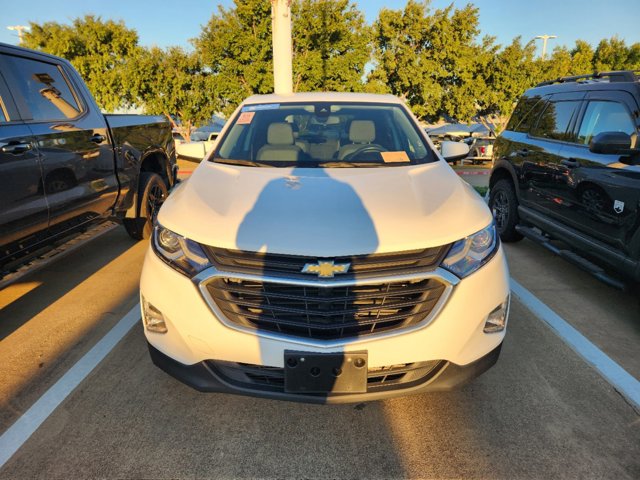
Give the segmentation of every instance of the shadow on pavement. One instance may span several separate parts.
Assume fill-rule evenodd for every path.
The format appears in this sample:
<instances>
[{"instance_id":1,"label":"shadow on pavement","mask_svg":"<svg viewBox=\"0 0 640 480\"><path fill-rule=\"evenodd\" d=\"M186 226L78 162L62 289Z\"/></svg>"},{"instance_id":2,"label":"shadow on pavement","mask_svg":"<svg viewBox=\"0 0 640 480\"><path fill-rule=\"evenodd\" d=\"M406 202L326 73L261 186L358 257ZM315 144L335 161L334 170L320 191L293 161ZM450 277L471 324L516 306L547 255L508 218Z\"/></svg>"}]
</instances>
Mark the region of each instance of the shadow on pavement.
<instances>
[{"instance_id":1,"label":"shadow on pavement","mask_svg":"<svg viewBox=\"0 0 640 480\"><path fill-rule=\"evenodd\" d=\"M118 229L89 243L72 254L26 277L15 285L25 282L32 282L39 285L25 294L5 302L6 306L0 310L0 341L10 335L28 321L69 292L134 245L134 241ZM13 286L8 286L1 294L11 296Z\"/></svg>"}]
</instances>

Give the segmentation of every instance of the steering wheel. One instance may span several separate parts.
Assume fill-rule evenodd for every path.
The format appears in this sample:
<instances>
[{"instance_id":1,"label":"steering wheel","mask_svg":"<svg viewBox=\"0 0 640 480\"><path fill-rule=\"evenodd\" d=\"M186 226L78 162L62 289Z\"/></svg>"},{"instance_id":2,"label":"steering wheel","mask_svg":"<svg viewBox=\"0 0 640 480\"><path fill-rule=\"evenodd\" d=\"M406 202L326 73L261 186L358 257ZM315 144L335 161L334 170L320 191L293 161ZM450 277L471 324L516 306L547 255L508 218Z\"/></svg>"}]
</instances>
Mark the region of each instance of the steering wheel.
<instances>
[{"instance_id":1,"label":"steering wheel","mask_svg":"<svg viewBox=\"0 0 640 480\"><path fill-rule=\"evenodd\" d=\"M345 161L350 161L359 156L364 154L385 152L389 150L379 145L375 144L366 144L354 151L346 155L343 159Z\"/></svg>"}]
</instances>

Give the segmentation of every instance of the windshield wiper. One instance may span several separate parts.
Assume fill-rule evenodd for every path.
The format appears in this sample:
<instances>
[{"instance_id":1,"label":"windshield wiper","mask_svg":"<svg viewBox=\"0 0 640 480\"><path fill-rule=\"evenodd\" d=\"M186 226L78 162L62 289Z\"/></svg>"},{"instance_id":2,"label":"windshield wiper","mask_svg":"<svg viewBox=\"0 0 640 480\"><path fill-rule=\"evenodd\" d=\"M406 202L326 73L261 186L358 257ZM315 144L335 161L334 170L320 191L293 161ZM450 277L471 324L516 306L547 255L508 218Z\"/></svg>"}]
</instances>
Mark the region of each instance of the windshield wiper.
<instances>
[{"instance_id":1,"label":"windshield wiper","mask_svg":"<svg viewBox=\"0 0 640 480\"><path fill-rule=\"evenodd\" d=\"M222 159L217 157L212 160L216 163L226 164L233 165L238 165L256 167L271 167L272 165L252 161L237 159Z\"/></svg>"},{"instance_id":2,"label":"windshield wiper","mask_svg":"<svg viewBox=\"0 0 640 480\"><path fill-rule=\"evenodd\" d=\"M318 167L335 168L347 168L370 167L381 167L385 165L383 163L363 162L332 161L334 162L324 162L316 164Z\"/></svg>"}]
</instances>

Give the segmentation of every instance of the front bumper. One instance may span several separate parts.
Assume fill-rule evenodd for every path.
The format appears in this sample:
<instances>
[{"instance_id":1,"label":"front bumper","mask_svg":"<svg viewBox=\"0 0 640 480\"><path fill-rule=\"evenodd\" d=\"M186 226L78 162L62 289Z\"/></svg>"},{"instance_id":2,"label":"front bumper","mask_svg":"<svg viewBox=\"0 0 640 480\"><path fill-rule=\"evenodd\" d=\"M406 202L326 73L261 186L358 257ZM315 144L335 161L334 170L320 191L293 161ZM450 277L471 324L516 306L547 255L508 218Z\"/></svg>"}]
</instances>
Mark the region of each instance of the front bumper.
<instances>
[{"instance_id":1,"label":"front bumper","mask_svg":"<svg viewBox=\"0 0 640 480\"><path fill-rule=\"evenodd\" d=\"M467 365L461 366L448 362L444 362L431 377L417 385L380 392L372 392L353 394L295 394L257 389L239 387L226 380L205 361L192 365L184 365L165 355L148 343L149 353L154 364L170 375L189 386L201 392L227 393L289 401L322 404L332 404L355 403L385 399L397 396L439 391L447 391L462 386L485 372L497 362L501 351L502 343L481 358Z\"/></svg>"},{"instance_id":2,"label":"front bumper","mask_svg":"<svg viewBox=\"0 0 640 480\"><path fill-rule=\"evenodd\" d=\"M323 403L357 402L427 391L449 389L479 375L495 363L506 331L487 334L483 330L487 316L509 296L509 276L503 251L501 247L494 257L480 269L451 287L448 297L435 316L425 324L376 336L323 341L280 335L258 330L248 331L233 326L209 305L200 285L171 269L149 248L141 277L141 296L161 312L166 321L168 331L164 334L145 331L154 363L172 375L199 390L229 392L256 396ZM392 390L343 395L307 396L261 391L228 382L211 367L212 362L226 362L280 369L284 367L285 351L300 351L318 354L367 351L369 369L425 362L440 362L437 372Z\"/></svg>"}]
</instances>

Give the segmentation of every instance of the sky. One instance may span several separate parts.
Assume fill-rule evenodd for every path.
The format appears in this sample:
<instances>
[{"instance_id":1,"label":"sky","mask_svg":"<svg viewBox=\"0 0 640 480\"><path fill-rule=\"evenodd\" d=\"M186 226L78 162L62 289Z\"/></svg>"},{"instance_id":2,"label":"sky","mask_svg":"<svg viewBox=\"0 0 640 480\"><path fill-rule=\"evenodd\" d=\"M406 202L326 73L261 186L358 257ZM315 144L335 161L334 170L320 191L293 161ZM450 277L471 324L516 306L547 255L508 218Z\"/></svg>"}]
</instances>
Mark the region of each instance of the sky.
<instances>
[{"instance_id":1,"label":"sky","mask_svg":"<svg viewBox=\"0 0 640 480\"><path fill-rule=\"evenodd\" d=\"M549 40L548 51L557 45L565 45L571 48L577 39L583 39L595 46L602 39L617 35L629 45L640 41L640 30L637 25L637 14L640 0L616 0L609 2L590 0L431 0L431 9L442 8L453 2L456 7L462 7L471 2L479 8L481 34L495 36L500 45L509 44L515 36L521 36L524 43L541 34L558 35L557 39ZM203 26L220 5L227 7L234 5L232 0L212 1L208 0L0 0L0 42L18 44L17 33L5 28L11 25L27 25L31 22L42 23L48 21L70 23L72 19L87 14L94 14L106 19L123 20L127 26L137 31L142 45L163 47L174 45L191 48L189 40L198 36ZM368 22L372 24L381 8L401 9L407 2L392 0L361 0L353 2L364 12Z\"/></svg>"}]
</instances>

